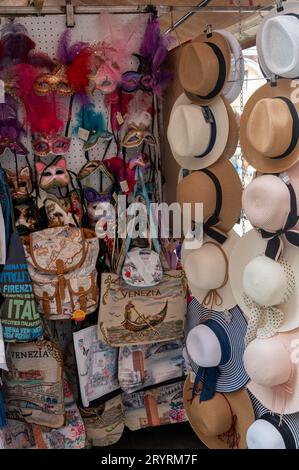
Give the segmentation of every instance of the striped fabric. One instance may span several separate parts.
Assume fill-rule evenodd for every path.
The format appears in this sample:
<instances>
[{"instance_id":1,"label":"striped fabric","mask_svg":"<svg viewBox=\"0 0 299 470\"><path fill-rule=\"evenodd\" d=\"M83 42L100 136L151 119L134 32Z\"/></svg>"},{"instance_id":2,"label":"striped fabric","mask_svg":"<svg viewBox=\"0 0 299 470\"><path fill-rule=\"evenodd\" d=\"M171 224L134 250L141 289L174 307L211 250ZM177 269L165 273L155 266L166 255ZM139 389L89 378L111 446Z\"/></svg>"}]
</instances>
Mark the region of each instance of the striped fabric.
<instances>
[{"instance_id":1,"label":"striped fabric","mask_svg":"<svg viewBox=\"0 0 299 470\"><path fill-rule=\"evenodd\" d=\"M247 323L243 314L238 306L223 312L212 311L207 309L203 306L193 297L188 306L187 317L185 327L185 337L187 337L189 331L200 323L204 323L205 319L210 319L215 321L222 327L224 340L228 342L230 347L231 352L229 360L224 364L218 366L220 373L216 385L216 391L228 393L241 389L246 385L249 379L243 364L243 355L245 347L244 339L247 327ZM197 373L200 367L190 359L190 364L194 372Z\"/></svg>"},{"instance_id":2,"label":"striped fabric","mask_svg":"<svg viewBox=\"0 0 299 470\"><path fill-rule=\"evenodd\" d=\"M297 413L284 415L274 414L268 409L248 390L249 395L254 409L256 420L261 419L265 420L271 423L281 434L284 440L287 449L299 449L299 412Z\"/></svg>"}]
</instances>

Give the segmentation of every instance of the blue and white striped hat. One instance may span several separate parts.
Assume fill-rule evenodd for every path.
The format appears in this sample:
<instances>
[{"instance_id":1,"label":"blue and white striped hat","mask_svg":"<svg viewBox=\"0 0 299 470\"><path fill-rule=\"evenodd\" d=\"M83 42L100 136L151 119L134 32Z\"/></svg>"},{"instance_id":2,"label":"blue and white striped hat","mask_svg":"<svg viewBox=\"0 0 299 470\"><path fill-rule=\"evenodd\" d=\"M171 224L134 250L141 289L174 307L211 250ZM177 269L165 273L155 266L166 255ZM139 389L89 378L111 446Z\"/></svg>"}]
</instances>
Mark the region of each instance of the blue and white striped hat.
<instances>
[{"instance_id":1,"label":"blue and white striped hat","mask_svg":"<svg viewBox=\"0 0 299 470\"><path fill-rule=\"evenodd\" d=\"M254 409L256 420L249 428L247 432L247 444L249 449L299 449L299 413L283 415L273 414L270 410L263 406L261 402L249 391L248 392Z\"/></svg>"},{"instance_id":2,"label":"blue and white striped hat","mask_svg":"<svg viewBox=\"0 0 299 470\"><path fill-rule=\"evenodd\" d=\"M193 297L188 306L187 319L185 328L186 342L186 349L190 360L190 364L197 378L196 382L200 381L204 384L200 399L202 401L207 400L213 397L215 391L227 393L236 391L244 387L249 380L243 364L243 355L245 347L244 340L247 327L247 323L241 310L237 306L223 312L212 311L207 309L203 306Z\"/></svg>"}]
</instances>

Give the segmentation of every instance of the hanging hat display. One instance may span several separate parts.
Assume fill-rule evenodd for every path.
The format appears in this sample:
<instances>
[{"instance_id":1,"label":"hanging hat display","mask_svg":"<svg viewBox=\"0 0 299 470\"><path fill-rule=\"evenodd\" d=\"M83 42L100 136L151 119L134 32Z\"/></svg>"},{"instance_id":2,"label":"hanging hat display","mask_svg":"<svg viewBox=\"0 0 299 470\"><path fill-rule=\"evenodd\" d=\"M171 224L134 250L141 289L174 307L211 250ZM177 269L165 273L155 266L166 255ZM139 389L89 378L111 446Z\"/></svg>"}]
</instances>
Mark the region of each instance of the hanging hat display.
<instances>
[{"instance_id":1,"label":"hanging hat display","mask_svg":"<svg viewBox=\"0 0 299 470\"><path fill-rule=\"evenodd\" d=\"M194 383L196 388L198 382L202 382L203 386L200 397L201 401L208 400L212 398L216 392L232 392L240 389L245 386L249 379L243 365L244 339L246 331L247 323L240 309L236 307L228 311L218 312L208 309L201 305L194 297L188 305L187 322L185 326L186 348L190 361L191 366L196 375L196 378Z\"/></svg>"},{"instance_id":2,"label":"hanging hat display","mask_svg":"<svg viewBox=\"0 0 299 470\"><path fill-rule=\"evenodd\" d=\"M201 441L210 449L247 449L246 434L249 427L254 421L254 412L248 392L244 389L229 393L216 393L212 399L207 401L200 401L201 384L198 384L195 392L190 374L186 380L183 393L184 403L184 407L190 424Z\"/></svg>"},{"instance_id":3,"label":"hanging hat display","mask_svg":"<svg viewBox=\"0 0 299 470\"><path fill-rule=\"evenodd\" d=\"M182 50L178 67L178 76L187 96L191 101L200 105L209 105L215 98L221 94L230 76L231 60L231 51L229 43L225 37L218 32L213 32L209 37L205 34L201 34L191 42L186 44Z\"/></svg>"},{"instance_id":4,"label":"hanging hat display","mask_svg":"<svg viewBox=\"0 0 299 470\"><path fill-rule=\"evenodd\" d=\"M299 62L298 57L299 37L298 32L299 10L298 2L284 2L281 11L274 9L265 16L258 29L256 37L256 44L259 61L262 70L268 78L272 74L291 79L296 79L299 75Z\"/></svg>"},{"instance_id":5,"label":"hanging hat display","mask_svg":"<svg viewBox=\"0 0 299 470\"><path fill-rule=\"evenodd\" d=\"M274 414L257 400L256 397L249 392L255 414L256 420L248 429L246 438L248 449L299 449L299 413L290 414L281 416Z\"/></svg>"},{"instance_id":6,"label":"hanging hat display","mask_svg":"<svg viewBox=\"0 0 299 470\"><path fill-rule=\"evenodd\" d=\"M203 247L196 249L188 249L185 240L182 246L181 255L182 265L186 275L191 293L200 303L207 307L217 311L221 311L235 306L236 302L229 283L228 268L230 252L239 238L238 234L232 229L228 234L227 240L221 245L217 244L208 237L204 238Z\"/></svg>"},{"instance_id":7,"label":"hanging hat display","mask_svg":"<svg viewBox=\"0 0 299 470\"><path fill-rule=\"evenodd\" d=\"M264 326L263 321L267 319L266 326L270 328L270 336L276 331L283 332L290 331L299 327L299 308L298 299L299 285L296 281L299 277L299 249L293 245L286 246L283 252L283 256L278 262L264 255L267 243L256 230L251 230L240 238L233 248L230 256L229 271L229 277L231 286L236 302L243 311L246 317L262 320L260 326ZM260 331L264 337L265 330ZM283 314L283 322L281 316Z\"/></svg>"},{"instance_id":8,"label":"hanging hat display","mask_svg":"<svg viewBox=\"0 0 299 470\"><path fill-rule=\"evenodd\" d=\"M233 227L240 217L241 207L241 182L239 177L232 164L226 160L216 162L208 168L203 169L194 172L182 179L177 186L177 201L183 207L184 203L191 203L191 217L193 221L201 223L201 220L195 220L195 203L203 203L203 227L204 233L219 243L223 243L227 238L227 234Z\"/></svg>"},{"instance_id":9,"label":"hanging hat display","mask_svg":"<svg viewBox=\"0 0 299 470\"><path fill-rule=\"evenodd\" d=\"M277 86L273 86L269 83L257 89L248 100L244 108L240 124L240 143L245 159L258 171L264 173L278 173L286 170L296 163L299 159L299 144L298 140L299 132L299 101L292 99L292 94L295 90L290 85L289 80L282 79L277 82Z\"/></svg>"},{"instance_id":10,"label":"hanging hat display","mask_svg":"<svg viewBox=\"0 0 299 470\"><path fill-rule=\"evenodd\" d=\"M222 96L216 99L208 106L204 107L194 103L184 94L181 94L173 105L170 117L167 132L168 141L173 155L175 159L181 167L192 170L196 170L207 167L216 161L223 153L227 144L229 132L229 119L227 109Z\"/></svg>"},{"instance_id":11,"label":"hanging hat display","mask_svg":"<svg viewBox=\"0 0 299 470\"><path fill-rule=\"evenodd\" d=\"M298 340L299 328L285 333L279 333L270 338L264 339L254 339L246 348L244 352L244 366L250 378L250 381L247 386L251 393L266 407L272 412L277 413L281 415L295 413L299 412L299 375L298 371L299 365L298 361L294 360L294 342Z\"/></svg>"}]
</instances>

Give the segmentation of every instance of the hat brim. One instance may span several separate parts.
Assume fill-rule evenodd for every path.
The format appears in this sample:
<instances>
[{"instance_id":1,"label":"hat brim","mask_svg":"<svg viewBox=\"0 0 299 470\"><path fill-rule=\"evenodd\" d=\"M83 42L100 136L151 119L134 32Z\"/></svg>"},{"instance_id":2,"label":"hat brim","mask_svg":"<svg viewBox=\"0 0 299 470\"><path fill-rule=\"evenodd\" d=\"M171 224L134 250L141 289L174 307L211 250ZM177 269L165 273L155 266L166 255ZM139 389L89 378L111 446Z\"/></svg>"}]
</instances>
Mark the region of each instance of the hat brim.
<instances>
[{"instance_id":1,"label":"hat brim","mask_svg":"<svg viewBox=\"0 0 299 470\"><path fill-rule=\"evenodd\" d=\"M233 248L230 256L229 271L229 277L232 290L236 302L243 311L245 316L248 318L250 314L250 310L246 305L243 298L244 289L242 279L245 266L255 257L265 253L267 242L254 228L241 237L237 242ZM279 306L280 310L284 313L284 320L277 332L287 332L299 327L299 286L297 281L295 284L295 290L291 296L289 301ZM299 279L299 249L293 245L285 244L283 256L291 266L294 272L295 279Z\"/></svg>"},{"instance_id":2,"label":"hat brim","mask_svg":"<svg viewBox=\"0 0 299 470\"><path fill-rule=\"evenodd\" d=\"M202 289L190 280L190 276L188 276L188 269L186 269L186 261L188 256L192 256L196 250L192 249L188 249L187 250L185 240L182 246L181 257L182 265L187 277L189 287L193 296L201 303L209 291L206 289ZM230 284L229 279L223 288L217 289L218 294L222 297L222 302L220 306L214 305L212 310L220 311L234 307L236 303ZM224 251L229 261L230 254L234 246L237 242L240 237L234 230L231 230L228 235L228 239L220 246ZM205 235L203 242L204 243L208 241L214 241L209 237Z\"/></svg>"},{"instance_id":3,"label":"hat brim","mask_svg":"<svg viewBox=\"0 0 299 470\"><path fill-rule=\"evenodd\" d=\"M235 101L239 95L242 89L244 80L244 59L242 51L240 44L233 34L228 31L224 30L218 30L214 31L217 32L224 36L229 43L232 55L232 59L234 63L234 68L231 67L230 77L225 86L221 94L231 103Z\"/></svg>"},{"instance_id":4,"label":"hat brim","mask_svg":"<svg viewBox=\"0 0 299 470\"><path fill-rule=\"evenodd\" d=\"M291 393L289 393L282 389L276 392L273 388L258 384L252 380L249 381L247 385L248 390L267 408L273 412L282 415L297 413L299 410L299 363L294 362L293 378L290 385ZM292 352L292 344L299 339L299 328L295 329L295 330L275 335L276 339L282 342L286 350ZM275 367L274 363L271 367Z\"/></svg>"},{"instance_id":5,"label":"hat brim","mask_svg":"<svg viewBox=\"0 0 299 470\"><path fill-rule=\"evenodd\" d=\"M260 25L257 31L256 38L256 47L259 60L260 67L267 78L270 78L272 73L265 63L262 44L262 39L263 29L266 23L269 19L274 17L292 13L299 14L299 6L297 2L283 2L283 9L281 12L277 12L277 9L275 8L265 16ZM287 77L290 78L299 78L297 77ZM299 19L298 22L299 27Z\"/></svg>"},{"instance_id":6,"label":"hat brim","mask_svg":"<svg viewBox=\"0 0 299 470\"><path fill-rule=\"evenodd\" d=\"M216 140L212 150L204 158L187 157L177 154L174 150L171 144L171 138L167 137L173 156L179 165L183 168L191 170L197 170L208 167L219 159L225 150L228 141L229 133L229 118L226 106L222 97L217 97L210 106L216 122L217 132ZM173 106L170 117L171 120L173 113L178 106L192 104L192 102L185 94L181 94L177 99Z\"/></svg>"},{"instance_id":7,"label":"hat brim","mask_svg":"<svg viewBox=\"0 0 299 470\"><path fill-rule=\"evenodd\" d=\"M292 152L284 158L270 158L260 153L252 146L247 137L247 126L250 115L256 103L265 98L285 97L291 100L291 96L295 89L291 87L290 80L282 79L277 82L277 86L272 87L270 83L265 84L256 90L246 103L241 119L240 126L240 142L243 154L248 163L254 167L257 171L268 174L269 173L277 173L285 171L297 162L299 158L299 141ZM296 108L298 115L299 113L299 102L295 102L293 103Z\"/></svg>"},{"instance_id":8,"label":"hat brim","mask_svg":"<svg viewBox=\"0 0 299 470\"><path fill-rule=\"evenodd\" d=\"M247 328L247 323L241 310L237 307L230 310L229 314L231 317L230 322L227 321L224 313L207 309L199 303L196 299L192 299L188 306L188 310L187 321L185 327L185 336L186 338L191 329L198 325L202 321L206 318L216 321L226 333L230 343L231 355L227 363L218 366L219 374L216 385L216 391L228 393L233 392L242 388L248 383L249 378L243 364L243 356L245 348L245 344L244 340ZM190 363L193 371L197 373L200 368L191 358Z\"/></svg>"},{"instance_id":9,"label":"hat brim","mask_svg":"<svg viewBox=\"0 0 299 470\"><path fill-rule=\"evenodd\" d=\"M225 63L226 69L226 75L225 80L223 86L216 95L211 98L207 99L200 98L198 95L200 93L198 89L198 93L194 90L186 90L184 86L184 72L181 68L179 62L179 68L178 72L182 87L183 87L186 94L192 101L192 102L203 106L208 105L214 101L216 97L223 93L223 90L230 76L231 64L231 50L230 45L227 39L223 35L218 32L213 31L211 38L210 36L208 39L206 34L201 34L193 39L193 42L209 42L215 44L221 51L223 55ZM203 59L203 62L209 60L207 55L207 57ZM193 71L189 69L186 73L190 74Z\"/></svg>"},{"instance_id":10,"label":"hat brim","mask_svg":"<svg viewBox=\"0 0 299 470\"><path fill-rule=\"evenodd\" d=\"M231 393L225 394L225 398L229 401L233 414L237 417L236 424L236 430L240 438L238 449L247 449L246 436L249 427L254 421L254 413L251 401L248 392L244 389ZM185 381L183 393L184 407L190 424L194 431L202 442L210 449L230 449L229 443L221 439L217 436L207 436L201 431L196 417L200 414L200 407L199 400L195 398L191 404L192 391L193 385L190 380L190 374ZM205 404L209 403L211 407L211 413L217 414L217 410L213 402L213 398Z\"/></svg>"}]
</instances>

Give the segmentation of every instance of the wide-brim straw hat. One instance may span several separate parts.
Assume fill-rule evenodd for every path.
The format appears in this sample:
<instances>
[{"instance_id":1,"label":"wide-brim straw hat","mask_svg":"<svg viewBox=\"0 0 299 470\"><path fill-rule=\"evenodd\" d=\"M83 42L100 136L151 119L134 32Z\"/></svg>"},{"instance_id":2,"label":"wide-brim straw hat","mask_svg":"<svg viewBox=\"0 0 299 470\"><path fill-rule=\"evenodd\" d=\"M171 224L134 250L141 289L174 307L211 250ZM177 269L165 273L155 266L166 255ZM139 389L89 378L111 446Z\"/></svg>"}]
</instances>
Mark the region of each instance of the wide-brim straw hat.
<instances>
[{"instance_id":1,"label":"wide-brim straw hat","mask_svg":"<svg viewBox=\"0 0 299 470\"><path fill-rule=\"evenodd\" d=\"M285 171L297 162L299 158L299 119L298 115L299 111L299 100L293 98L299 90L291 86L291 81L286 79L280 79L275 87L268 83L257 89L251 96L246 104L241 118L240 127L240 144L245 158L258 172L265 173L279 173Z\"/></svg>"},{"instance_id":2,"label":"wide-brim straw hat","mask_svg":"<svg viewBox=\"0 0 299 470\"><path fill-rule=\"evenodd\" d=\"M199 35L191 42L185 45L181 53L178 68L178 74L181 84L189 98L195 103L202 105L206 105L213 101L223 90L226 83L230 76L231 60L231 49L229 43L225 37L218 32L213 32L209 38L206 34Z\"/></svg>"},{"instance_id":3,"label":"wide-brim straw hat","mask_svg":"<svg viewBox=\"0 0 299 470\"><path fill-rule=\"evenodd\" d=\"M248 263L260 255L264 255L267 245L267 241L254 229L248 232L240 238L233 248L230 256L229 271L229 275L230 283L236 302L242 310L248 319L250 316L250 308L246 303L244 298L243 277L244 270ZM284 318L282 323L277 330L279 332L287 332L299 327L299 283L296 281L294 291L287 302L279 305L278 307L283 313ZM299 279L299 252L298 247L287 243L283 252L283 257L290 266L294 274L294 279ZM268 282L271 283L271 278Z\"/></svg>"},{"instance_id":4,"label":"wide-brim straw hat","mask_svg":"<svg viewBox=\"0 0 299 470\"><path fill-rule=\"evenodd\" d=\"M249 427L254 421L254 413L251 401L248 392L244 389L229 393L216 393L212 399L200 402L198 396L192 397L193 384L189 375L185 382L183 394L184 406L189 422L191 426L201 441L210 449L228 449L232 448L247 449L246 434ZM199 390L201 386L199 383Z\"/></svg>"}]
</instances>

